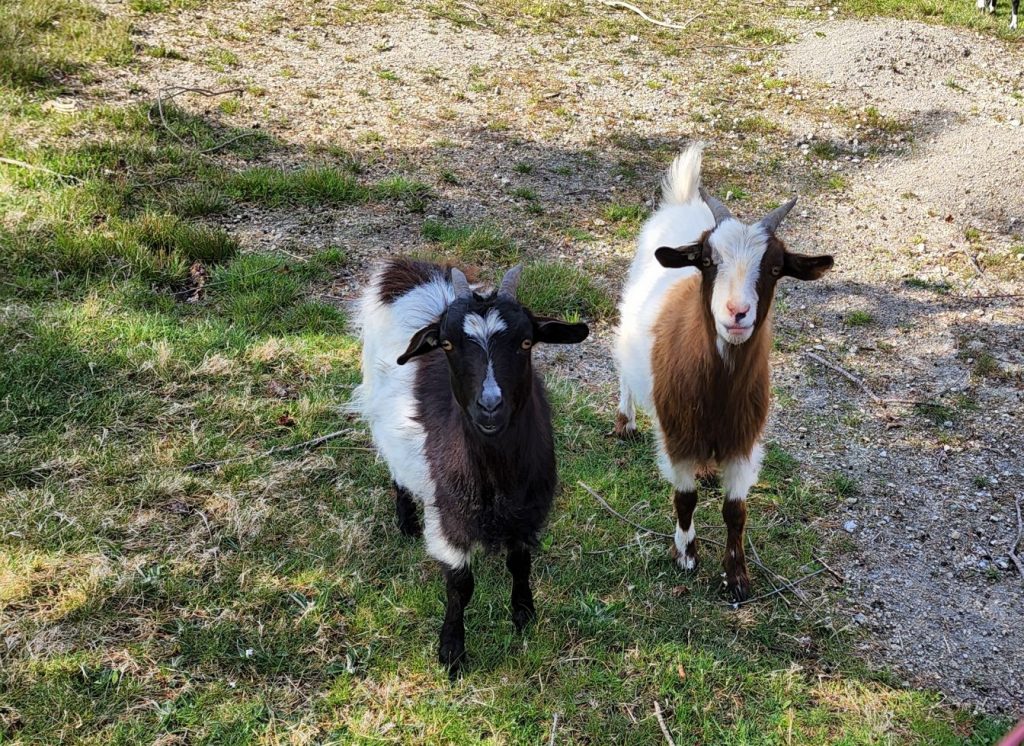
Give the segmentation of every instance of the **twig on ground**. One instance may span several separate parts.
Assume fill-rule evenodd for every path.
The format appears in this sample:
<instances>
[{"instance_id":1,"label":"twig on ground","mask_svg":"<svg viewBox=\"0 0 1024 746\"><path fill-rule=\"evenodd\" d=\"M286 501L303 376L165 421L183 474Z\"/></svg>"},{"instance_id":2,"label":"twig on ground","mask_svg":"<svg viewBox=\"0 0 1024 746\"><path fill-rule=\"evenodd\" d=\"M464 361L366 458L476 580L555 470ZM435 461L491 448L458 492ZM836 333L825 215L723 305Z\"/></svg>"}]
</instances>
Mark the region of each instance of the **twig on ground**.
<instances>
[{"instance_id":1,"label":"twig on ground","mask_svg":"<svg viewBox=\"0 0 1024 746\"><path fill-rule=\"evenodd\" d=\"M648 22L658 26L672 29L685 30L693 21L706 14L702 12L695 15L682 24L678 24L665 21L660 21L649 16L643 11L637 7L629 3L618 0L601 0L602 4L608 7L615 8L622 8L633 12Z\"/></svg>"},{"instance_id":2,"label":"twig on ground","mask_svg":"<svg viewBox=\"0 0 1024 746\"><path fill-rule=\"evenodd\" d=\"M1017 521L1017 535L1015 540L1009 551L1009 556L1016 566L1022 577L1024 577L1024 563L1016 552L1019 545L1024 537L1024 521L1022 521L1021 500L1021 495L1017 494L1015 502Z\"/></svg>"},{"instance_id":3,"label":"twig on ground","mask_svg":"<svg viewBox=\"0 0 1024 746\"><path fill-rule=\"evenodd\" d=\"M747 605L757 601L763 600L780 593L788 588L777 588L774 590L745 600L741 602L723 602L729 606L738 606ZM806 580L828 571L823 567L813 572L805 575L793 581L787 581L787 586L791 589L795 590L796 586Z\"/></svg>"},{"instance_id":4,"label":"twig on ground","mask_svg":"<svg viewBox=\"0 0 1024 746\"><path fill-rule=\"evenodd\" d=\"M160 123L163 128L167 132L185 147L193 147L172 129L168 123L164 109L165 102L170 102L173 98L186 93L195 93L207 97L214 97L243 92L242 88L234 88L217 91L202 88L186 87L169 87L161 90L156 102L156 106L159 116ZM195 151L201 155L206 155L221 149L238 140L256 135L258 131L250 131L236 135L208 148ZM146 116L151 124L155 124L152 117L152 107Z\"/></svg>"},{"instance_id":5,"label":"twig on ground","mask_svg":"<svg viewBox=\"0 0 1024 746\"><path fill-rule=\"evenodd\" d=\"M675 746L675 743L670 733L664 720L659 702L654 699L654 710L659 726L664 737L669 746Z\"/></svg>"},{"instance_id":6,"label":"twig on ground","mask_svg":"<svg viewBox=\"0 0 1024 746\"><path fill-rule=\"evenodd\" d=\"M262 452L215 461L192 464L184 467L184 471L202 471L226 464L233 463L265 457L272 455L300 450L309 450L330 441L353 433L351 429L337 431L289 446L276 446ZM367 450L361 447L353 447L349 450Z\"/></svg>"},{"instance_id":7,"label":"twig on ground","mask_svg":"<svg viewBox=\"0 0 1024 746\"><path fill-rule=\"evenodd\" d=\"M761 561L755 546L748 532L746 536L751 552L755 559L759 562ZM768 580L774 590L779 592L780 588L775 583L772 577L775 573L773 572L768 575ZM789 601L784 595L780 595L780 598L785 602L787 606L791 605Z\"/></svg>"},{"instance_id":8,"label":"twig on ground","mask_svg":"<svg viewBox=\"0 0 1024 746\"><path fill-rule=\"evenodd\" d=\"M81 179L75 176L67 174L63 174L42 166L35 165L15 159L4 157L0 157L0 163L12 166L44 173L57 177L58 179L65 180L77 183L82 183Z\"/></svg>"},{"instance_id":9,"label":"twig on ground","mask_svg":"<svg viewBox=\"0 0 1024 746\"><path fill-rule=\"evenodd\" d=\"M598 493L582 481L578 481L579 485L601 503L608 511L621 520L631 526L646 533L664 538L673 538L673 535L653 530L642 525L634 522L617 511Z\"/></svg>"},{"instance_id":10,"label":"twig on ground","mask_svg":"<svg viewBox=\"0 0 1024 746\"><path fill-rule=\"evenodd\" d=\"M855 384L871 398L876 403L884 406L885 402L878 396L858 377L838 365L827 360L821 356L806 350L801 354L840 374Z\"/></svg>"},{"instance_id":11,"label":"twig on ground","mask_svg":"<svg viewBox=\"0 0 1024 746\"><path fill-rule=\"evenodd\" d=\"M550 737L548 742L549 746L554 746L558 726L559 718L559 713L555 712L553 716L552 729L551 727Z\"/></svg>"},{"instance_id":12,"label":"twig on ground","mask_svg":"<svg viewBox=\"0 0 1024 746\"><path fill-rule=\"evenodd\" d=\"M841 583L845 583L846 581L845 577L840 573L835 570L828 565L822 558L815 556L815 560L827 570L835 579Z\"/></svg>"}]
</instances>

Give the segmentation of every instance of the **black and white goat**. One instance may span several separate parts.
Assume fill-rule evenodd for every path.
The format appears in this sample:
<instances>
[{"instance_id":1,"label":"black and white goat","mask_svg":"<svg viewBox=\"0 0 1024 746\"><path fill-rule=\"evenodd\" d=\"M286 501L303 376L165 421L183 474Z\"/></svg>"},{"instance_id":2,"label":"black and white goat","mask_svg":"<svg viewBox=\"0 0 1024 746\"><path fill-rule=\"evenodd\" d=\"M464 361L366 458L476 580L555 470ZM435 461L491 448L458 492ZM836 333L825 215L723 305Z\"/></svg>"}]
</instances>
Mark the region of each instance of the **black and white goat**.
<instances>
[{"instance_id":1,"label":"black and white goat","mask_svg":"<svg viewBox=\"0 0 1024 746\"><path fill-rule=\"evenodd\" d=\"M1020 0L1011 0L1011 17L1009 25L1010 29L1017 29L1018 25L1018 18L1019 4ZM978 10L986 10L990 13L994 15L996 6L996 0L977 0L976 5Z\"/></svg>"},{"instance_id":2,"label":"black and white goat","mask_svg":"<svg viewBox=\"0 0 1024 746\"><path fill-rule=\"evenodd\" d=\"M542 380L532 367L531 348L538 343L580 343L589 333L587 325L536 316L515 299L520 267L509 270L496 292L475 293L462 270L394 257L375 276L360 302L363 379L353 398L354 407L369 424L377 449L389 466L395 491L398 526L405 535L424 535L427 552L442 565L447 585L447 605L439 642L439 660L453 674L462 666L465 655L463 612L475 589L469 558L474 547L507 551L506 564L512 576L512 620L519 631L536 615L529 578L532 554L552 504L557 479L550 412ZM413 497L424 506L422 529Z\"/></svg>"},{"instance_id":3,"label":"black and white goat","mask_svg":"<svg viewBox=\"0 0 1024 746\"><path fill-rule=\"evenodd\" d=\"M728 535L724 564L729 591L737 602L748 598L749 582L743 547L747 492L757 482L762 454L760 439L767 417L770 399L771 306L777 280L786 276L804 280L816 280L833 266L832 256L805 256L789 252L775 232L796 201L791 200L755 223L747 225L734 218L726 206L699 188L702 146L694 145L676 158L663 182L663 203L644 226L620 307L621 320L614 350L622 389L615 432L626 438L636 431L635 406L639 406L650 414L656 430L659 471L675 488L677 562L686 571L696 567L696 534L692 518L697 502L697 475L718 468L726 497L722 509Z\"/></svg>"}]
</instances>

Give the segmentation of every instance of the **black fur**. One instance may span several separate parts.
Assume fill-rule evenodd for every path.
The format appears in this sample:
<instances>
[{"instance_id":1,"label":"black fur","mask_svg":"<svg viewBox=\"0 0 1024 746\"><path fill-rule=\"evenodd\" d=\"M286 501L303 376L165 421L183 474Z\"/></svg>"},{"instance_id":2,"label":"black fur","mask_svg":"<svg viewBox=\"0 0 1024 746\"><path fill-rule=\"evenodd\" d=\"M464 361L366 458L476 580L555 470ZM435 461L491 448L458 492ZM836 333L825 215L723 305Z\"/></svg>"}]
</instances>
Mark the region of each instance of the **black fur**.
<instances>
[{"instance_id":1,"label":"black fur","mask_svg":"<svg viewBox=\"0 0 1024 746\"><path fill-rule=\"evenodd\" d=\"M557 479L550 410L541 378L532 368L532 344L540 342L579 343L589 334L586 325L535 316L510 296L493 294L457 298L435 322L416 332L397 364L416 364L415 391L417 418L426 432L425 454L433 482L433 501L440 518L440 528L447 542L466 554L479 544L491 551L507 551L506 565L512 577L511 607L514 626L521 631L536 615L529 577L532 557L553 502ZM472 596L474 580L471 568L444 567L448 601L439 643L438 659L454 676L465 664L464 611ZM394 259L381 277L381 288L386 288L390 301L442 273L449 279L451 269ZM504 329L493 333L486 347L465 333L465 316L472 312L485 318L492 309L500 314ZM396 485L396 510L402 532L411 535L420 529L419 519L406 491ZM493 378L489 389L485 384L489 370Z\"/></svg>"}]
</instances>

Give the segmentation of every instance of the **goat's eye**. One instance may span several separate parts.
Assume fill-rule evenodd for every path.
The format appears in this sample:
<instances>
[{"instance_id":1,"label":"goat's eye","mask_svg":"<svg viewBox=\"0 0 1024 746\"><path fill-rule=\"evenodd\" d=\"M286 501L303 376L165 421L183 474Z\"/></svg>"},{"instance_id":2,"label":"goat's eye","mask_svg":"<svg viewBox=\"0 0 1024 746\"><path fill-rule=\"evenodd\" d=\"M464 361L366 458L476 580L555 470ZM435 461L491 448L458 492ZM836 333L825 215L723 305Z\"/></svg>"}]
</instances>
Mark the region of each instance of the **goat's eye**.
<instances>
[{"instance_id":1,"label":"goat's eye","mask_svg":"<svg viewBox=\"0 0 1024 746\"><path fill-rule=\"evenodd\" d=\"M773 266L771 269L771 274L776 277L780 276L782 269L781 267L777 266Z\"/></svg>"},{"instance_id":2,"label":"goat's eye","mask_svg":"<svg viewBox=\"0 0 1024 746\"><path fill-rule=\"evenodd\" d=\"M702 265L706 268L710 267L712 263L711 259L708 257L704 257L702 261Z\"/></svg>"},{"instance_id":3,"label":"goat's eye","mask_svg":"<svg viewBox=\"0 0 1024 746\"><path fill-rule=\"evenodd\" d=\"M448 340L442 340L441 345L442 349L446 351L452 351L453 347L452 343Z\"/></svg>"},{"instance_id":4,"label":"goat's eye","mask_svg":"<svg viewBox=\"0 0 1024 746\"><path fill-rule=\"evenodd\" d=\"M531 348L533 344L532 340L526 339L524 339L521 344L522 349L527 350Z\"/></svg>"}]
</instances>

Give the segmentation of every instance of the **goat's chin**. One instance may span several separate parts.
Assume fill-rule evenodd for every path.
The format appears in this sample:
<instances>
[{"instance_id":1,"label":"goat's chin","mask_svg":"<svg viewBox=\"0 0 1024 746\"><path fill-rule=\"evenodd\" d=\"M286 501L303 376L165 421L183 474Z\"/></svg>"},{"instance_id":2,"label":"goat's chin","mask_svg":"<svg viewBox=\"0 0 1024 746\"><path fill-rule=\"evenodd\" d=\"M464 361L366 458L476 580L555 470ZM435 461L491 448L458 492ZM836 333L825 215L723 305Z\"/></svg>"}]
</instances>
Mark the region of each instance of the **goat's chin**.
<instances>
[{"instance_id":1,"label":"goat's chin","mask_svg":"<svg viewBox=\"0 0 1024 746\"><path fill-rule=\"evenodd\" d=\"M716 324L718 336L721 343L737 346L742 344L749 340L753 333L753 327L746 328L742 331L734 332L725 327L720 324Z\"/></svg>"}]
</instances>

